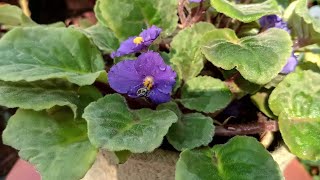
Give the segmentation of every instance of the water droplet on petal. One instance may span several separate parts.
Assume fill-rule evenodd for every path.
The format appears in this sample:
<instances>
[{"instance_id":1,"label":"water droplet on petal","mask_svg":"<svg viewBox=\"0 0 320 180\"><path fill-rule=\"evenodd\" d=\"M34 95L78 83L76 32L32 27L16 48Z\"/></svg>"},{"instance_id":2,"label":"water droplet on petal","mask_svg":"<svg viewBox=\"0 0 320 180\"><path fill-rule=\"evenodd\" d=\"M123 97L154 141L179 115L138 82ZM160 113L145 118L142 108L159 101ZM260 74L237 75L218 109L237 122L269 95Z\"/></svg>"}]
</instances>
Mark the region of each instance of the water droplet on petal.
<instances>
[{"instance_id":1,"label":"water droplet on petal","mask_svg":"<svg viewBox=\"0 0 320 180\"><path fill-rule=\"evenodd\" d=\"M166 70L166 66L159 66L159 68L161 71L165 71Z\"/></svg>"}]
</instances>

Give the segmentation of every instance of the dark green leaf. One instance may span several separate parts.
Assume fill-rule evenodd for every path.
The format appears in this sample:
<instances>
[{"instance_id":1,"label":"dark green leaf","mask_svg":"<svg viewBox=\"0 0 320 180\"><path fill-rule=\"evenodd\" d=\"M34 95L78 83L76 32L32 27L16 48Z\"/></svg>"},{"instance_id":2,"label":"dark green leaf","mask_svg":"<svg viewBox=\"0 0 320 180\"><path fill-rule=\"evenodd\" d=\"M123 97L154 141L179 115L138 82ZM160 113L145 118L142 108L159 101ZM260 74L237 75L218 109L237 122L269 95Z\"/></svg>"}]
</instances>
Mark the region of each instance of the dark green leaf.
<instances>
[{"instance_id":1,"label":"dark green leaf","mask_svg":"<svg viewBox=\"0 0 320 180\"><path fill-rule=\"evenodd\" d=\"M208 113L212 113L217 111L227 106L232 99L232 94L228 88L221 80L217 79L207 76L198 76L187 81L182 88L182 92L180 102L187 108Z\"/></svg>"},{"instance_id":2,"label":"dark green leaf","mask_svg":"<svg viewBox=\"0 0 320 180\"><path fill-rule=\"evenodd\" d=\"M159 147L170 126L179 119L172 111L168 110L154 111L149 109L131 110L128 108L124 98L118 94L114 94L112 95L108 95L96 102L91 103L85 110L83 117L88 121L88 134L91 142L98 147L113 151L117 151L128 150L134 153L150 152Z\"/></svg>"},{"instance_id":3,"label":"dark green leaf","mask_svg":"<svg viewBox=\"0 0 320 180\"><path fill-rule=\"evenodd\" d=\"M86 36L74 29L70 28L37 27L16 28L10 31L3 36L0 41L0 75L1 73L0 80L9 81L19 81L23 80L28 81L44 80L48 79L61 78L66 79L70 82L80 85L80 86L92 84L104 69L104 62L98 49L90 41Z\"/></svg>"},{"instance_id":4,"label":"dark green leaf","mask_svg":"<svg viewBox=\"0 0 320 180\"><path fill-rule=\"evenodd\" d=\"M18 149L20 157L31 162L40 173L43 180L54 180L58 179L65 180L77 180L83 177L96 159L97 149L90 144L87 135L87 127L85 121L83 120L74 121L72 114L73 113L60 111L50 115L43 111L38 112L30 110L23 110L19 109L15 115L11 117L5 130L3 133L3 139L4 143Z\"/></svg>"},{"instance_id":5,"label":"dark green leaf","mask_svg":"<svg viewBox=\"0 0 320 180\"><path fill-rule=\"evenodd\" d=\"M217 145L212 148L214 149L198 150L186 150L182 152L176 166L176 180L207 180L211 179L220 180L230 179L245 180L279 180L283 179L281 173L277 164L267 150L255 139L251 137L242 137L238 136L233 138L223 145Z\"/></svg>"}]
</instances>

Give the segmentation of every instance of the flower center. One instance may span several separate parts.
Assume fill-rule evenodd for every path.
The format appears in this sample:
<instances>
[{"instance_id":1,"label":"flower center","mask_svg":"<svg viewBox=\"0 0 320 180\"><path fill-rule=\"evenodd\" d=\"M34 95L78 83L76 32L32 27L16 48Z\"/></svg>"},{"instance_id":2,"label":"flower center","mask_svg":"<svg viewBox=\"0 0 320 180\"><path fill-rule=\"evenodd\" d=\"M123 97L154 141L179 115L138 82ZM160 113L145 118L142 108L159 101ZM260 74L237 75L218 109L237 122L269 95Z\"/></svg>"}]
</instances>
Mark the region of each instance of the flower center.
<instances>
[{"instance_id":1,"label":"flower center","mask_svg":"<svg viewBox=\"0 0 320 180\"><path fill-rule=\"evenodd\" d=\"M141 43L145 40L141 37L139 36L135 38L134 37L133 42L137 45L141 44Z\"/></svg>"},{"instance_id":2,"label":"flower center","mask_svg":"<svg viewBox=\"0 0 320 180\"><path fill-rule=\"evenodd\" d=\"M148 89L146 90L151 90L151 88L152 88L154 84L154 80L152 76L146 76L143 82L144 87Z\"/></svg>"}]
</instances>

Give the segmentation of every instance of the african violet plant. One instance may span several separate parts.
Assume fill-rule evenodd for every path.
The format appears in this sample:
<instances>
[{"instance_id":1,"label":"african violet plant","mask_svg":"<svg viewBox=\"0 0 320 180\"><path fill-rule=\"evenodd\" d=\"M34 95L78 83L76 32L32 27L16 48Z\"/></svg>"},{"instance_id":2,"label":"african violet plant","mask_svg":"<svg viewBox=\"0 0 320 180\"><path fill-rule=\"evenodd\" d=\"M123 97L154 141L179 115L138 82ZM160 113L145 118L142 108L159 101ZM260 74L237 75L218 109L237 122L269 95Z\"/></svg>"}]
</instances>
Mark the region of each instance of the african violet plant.
<instances>
[{"instance_id":1,"label":"african violet plant","mask_svg":"<svg viewBox=\"0 0 320 180\"><path fill-rule=\"evenodd\" d=\"M254 137L234 135L258 134L267 131L277 131L276 126L266 126L278 122L282 138L292 153L303 159L312 160L320 160L320 70L320 20L308 12L310 5L306 0L298 0L293 2L270 0L263 1L187 0L97 0L94 10L99 23L89 28L65 27L60 24L48 25L40 25L34 22L15 6L0 5L0 22L6 31L0 39L0 104L10 108L18 108L15 114L11 117L3 134L3 142L19 150L20 157L33 163L44 179L79 179L84 176L95 160L98 151L102 149L115 152L138 153L150 152L163 147L162 140L166 138L173 150L181 152L176 168L175 178L179 180L240 179L283 179L278 166L266 149ZM242 122L235 125L229 124L230 114L223 123L219 115L233 110L232 104L249 95L265 119L277 119L263 121L257 116L250 128L237 129ZM224 144L217 144L219 136L235 136Z\"/></svg>"}]
</instances>

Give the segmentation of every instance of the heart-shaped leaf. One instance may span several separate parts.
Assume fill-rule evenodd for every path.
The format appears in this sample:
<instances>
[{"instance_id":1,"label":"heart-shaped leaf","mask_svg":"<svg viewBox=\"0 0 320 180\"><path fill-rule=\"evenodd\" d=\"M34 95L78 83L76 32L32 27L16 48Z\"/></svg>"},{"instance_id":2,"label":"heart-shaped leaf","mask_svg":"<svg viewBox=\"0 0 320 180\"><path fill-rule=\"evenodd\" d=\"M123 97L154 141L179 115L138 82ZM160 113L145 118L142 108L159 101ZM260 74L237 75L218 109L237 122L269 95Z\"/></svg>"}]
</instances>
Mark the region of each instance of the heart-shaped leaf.
<instances>
[{"instance_id":1,"label":"heart-shaped leaf","mask_svg":"<svg viewBox=\"0 0 320 180\"><path fill-rule=\"evenodd\" d=\"M0 41L0 80L9 81L19 81L23 80L28 81L44 80L48 79L61 78L65 79L80 86L92 84L104 69L104 63L98 49L90 41L86 36L74 29L70 28L59 28L36 26L38 27L32 27L16 28L10 31L3 36Z\"/></svg>"},{"instance_id":2,"label":"heart-shaped leaf","mask_svg":"<svg viewBox=\"0 0 320 180\"><path fill-rule=\"evenodd\" d=\"M310 71L297 71L297 72L289 74L272 92L269 99L269 105L274 114L279 115L279 125L282 136L285 142L291 151L293 153L301 158L311 160L320 160L320 143L318 140L320 137L320 114L319 116L320 108L320 74Z\"/></svg>"},{"instance_id":3,"label":"heart-shaped leaf","mask_svg":"<svg viewBox=\"0 0 320 180\"><path fill-rule=\"evenodd\" d=\"M149 109L131 110L128 108L124 98L118 94L114 94L112 95L108 95L96 102L91 103L85 110L83 117L88 121L88 133L90 141L99 148L104 148L113 151L117 151L128 150L135 153L150 152L152 151L160 145L170 126L177 121L177 117L174 112L168 110L154 111Z\"/></svg>"},{"instance_id":4,"label":"heart-shaped leaf","mask_svg":"<svg viewBox=\"0 0 320 180\"><path fill-rule=\"evenodd\" d=\"M156 0L158 1L150 0L116 0L118 1L110 0L97 0L95 7L95 13L99 22L105 25L113 30L113 31L120 40L126 39L130 36L138 35L142 29L148 26L155 25L163 29L165 35L169 35L176 29L178 20L177 13L177 0Z\"/></svg>"},{"instance_id":5,"label":"heart-shaped leaf","mask_svg":"<svg viewBox=\"0 0 320 180\"><path fill-rule=\"evenodd\" d=\"M237 69L243 77L251 82L258 84L265 84L272 80L282 69L286 63L292 52L292 43L291 38L287 32L279 29L271 28L264 32L254 36L249 36L239 39L238 38L233 30L227 29L221 29L212 31L206 34L203 38L203 44L202 51L208 60L213 63L213 64L226 70Z\"/></svg>"},{"instance_id":6,"label":"heart-shaped leaf","mask_svg":"<svg viewBox=\"0 0 320 180\"><path fill-rule=\"evenodd\" d=\"M177 72L179 77L185 80L194 77L199 74L202 69L204 65L203 60L203 56L200 50L199 43L205 33L211 31L216 28L210 23L202 22L193 25L192 27L184 29L177 34L173 39L171 43L171 55L170 62L173 66L174 70Z\"/></svg>"},{"instance_id":7,"label":"heart-shaped leaf","mask_svg":"<svg viewBox=\"0 0 320 180\"><path fill-rule=\"evenodd\" d=\"M192 150L186 150L182 152L176 166L176 180L207 180L211 179L220 180L230 179L245 180L279 180L283 179L281 173L277 164L267 150L255 139L251 137L242 137L238 136L233 138L223 145L215 145L212 149Z\"/></svg>"},{"instance_id":8,"label":"heart-shaped leaf","mask_svg":"<svg viewBox=\"0 0 320 180\"><path fill-rule=\"evenodd\" d=\"M198 76L187 81L183 87L182 86L181 98L179 101L187 108L208 113L212 113L217 111L227 106L232 99L232 94L228 88L221 80L217 79L207 76Z\"/></svg>"},{"instance_id":9,"label":"heart-shaped leaf","mask_svg":"<svg viewBox=\"0 0 320 180\"><path fill-rule=\"evenodd\" d=\"M178 107L176 103L171 102L169 103L162 104L157 107L157 109L168 109L176 113L178 117L178 122L173 124L170 128L168 133L166 136L170 144L176 149L180 151L184 149L192 149L199 146L208 145L212 140L214 133L214 129L213 120L209 117L207 117L199 113L182 114Z\"/></svg>"},{"instance_id":10,"label":"heart-shaped leaf","mask_svg":"<svg viewBox=\"0 0 320 180\"><path fill-rule=\"evenodd\" d=\"M276 0L267 0L261 3L249 4L236 4L232 1L224 0L210 0L211 4L217 11L226 15L230 17L246 23L251 22L257 20L263 16L268 15L274 14L278 14L280 13L278 5Z\"/></svg>"},{"instance_id":11,"label":"heart-shaped leaf","mask_svg":"<svg viewBox=\"0 0 320 180\"><path fill-rule=\"evenodd\" d=\"M308 0L298 0L293 2L292 2L288 8L286 10L284 16L292 30L293 34L298 37L298 42L300 46L304 46L309 44L318 43L320 40L320 20L312 16L309 12L308 4Z\"/></svg>"},{"instance_id":12,"label":"heart-shaped leaf","mask_svg":"<svg viewBox=\"0 0 320 180\"><path fill-rule=\"evenodd\" d=\"M72 113L69 111L62 111L51 113L50 116L47 112L43 111L38 112L30 110L23 110L19 109L10 119L6 128L3 133L3 139L4 143L18 149L20 157L31 162L40 173L44 180L62 179L77 180L83 177L96 159L97 149L91 145L88 139L86 122L83 120L74 121Z\"/></svg>"},{"instance_id":13,"label":"heart-shaped leaf","mask_svg":"<svg viewBox=\"0 0 320 180\"><path fill-rule=\"evenodd\" d=\"M4 5L0 5L0 24L14 26L21 26L19 25L27 26L36 25L36 23L32 21L32 19L26 16L23 12L19 7L7 4L2 4Z\"/></svg>"}]
</instances>

